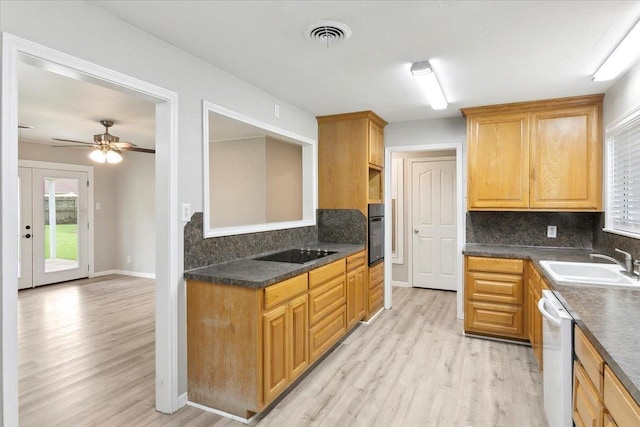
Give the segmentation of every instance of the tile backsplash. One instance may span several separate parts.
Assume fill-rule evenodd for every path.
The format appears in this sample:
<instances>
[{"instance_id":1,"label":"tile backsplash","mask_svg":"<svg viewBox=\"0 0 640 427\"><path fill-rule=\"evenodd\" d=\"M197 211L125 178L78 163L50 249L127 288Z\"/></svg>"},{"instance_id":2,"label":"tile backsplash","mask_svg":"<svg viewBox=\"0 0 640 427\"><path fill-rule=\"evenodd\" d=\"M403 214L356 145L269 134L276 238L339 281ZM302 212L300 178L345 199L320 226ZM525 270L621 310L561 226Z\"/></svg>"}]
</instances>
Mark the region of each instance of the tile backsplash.
<instances>
[{"instance_id":1,"label":"tile backsplash","mask_svg":"<svg viewBox=\"0 0 640 427\"><path fill-rule=\"evenodd\" d=\"M513 245L555 247L593 248L594 232L594 225L598 220L600 213L578 213L538 212L466 212L466 239L467 243L476 243L498 245ZM557 238L547 238L547 225L555 225L557 229Z\"/></svg>"},{"instance_id":2,"label":"tile backsplash","mask_svg":"<svg viewBox=\"0 0 640 427\"><path fill-rule=\"evenodd\" d=\"M261 253L296 247L303 247L312 242L366 244L366 217L358 210L317 209L317 226L303 227L203 239L203 214L198 211L184 227L184 269L188 270L205 266L253 256Z\"/></svg>"}]
</instances>

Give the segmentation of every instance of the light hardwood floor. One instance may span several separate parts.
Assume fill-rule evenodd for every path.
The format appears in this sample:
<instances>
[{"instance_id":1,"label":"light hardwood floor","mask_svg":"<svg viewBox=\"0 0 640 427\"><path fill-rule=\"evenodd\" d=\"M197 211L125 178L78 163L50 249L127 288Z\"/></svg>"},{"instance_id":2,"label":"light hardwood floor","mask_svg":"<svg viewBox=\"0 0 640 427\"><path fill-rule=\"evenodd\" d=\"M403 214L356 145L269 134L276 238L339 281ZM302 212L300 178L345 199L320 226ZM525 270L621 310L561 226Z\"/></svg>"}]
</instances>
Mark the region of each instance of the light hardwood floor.
<instances>
[{"instance_id":1,"label":"light hardwood floor","mask_svg":"<svg viewBox=\"0 0 640 427\"><path fill-rule=\"evenodd\" d=\"M455 319L455 293L407 288L394 288L394 309L384 312L370 325L361 325L350 335L259 422L258 426L544 426L541 378L529 347L471 338L462 336L462 322ZM19 292L20 388L20 426L238 426L242 424L190 407L184 407L171 417L154 411L154 293L152 280L113 275Z\"/></svg>"}]
</instances>

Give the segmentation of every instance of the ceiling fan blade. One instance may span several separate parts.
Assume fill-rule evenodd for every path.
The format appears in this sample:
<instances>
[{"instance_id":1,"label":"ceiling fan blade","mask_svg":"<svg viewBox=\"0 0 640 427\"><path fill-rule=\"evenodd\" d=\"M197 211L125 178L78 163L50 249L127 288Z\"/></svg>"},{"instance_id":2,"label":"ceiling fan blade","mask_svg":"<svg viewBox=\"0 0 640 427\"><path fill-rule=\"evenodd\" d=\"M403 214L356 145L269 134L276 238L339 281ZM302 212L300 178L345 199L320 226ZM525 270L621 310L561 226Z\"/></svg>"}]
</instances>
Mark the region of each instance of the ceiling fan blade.
<instances>
[{"instance_id":1,"label":"ceiling fan blade","mask_svg":"<svg viewBox=\"0 0 640 427\"><path fill-rule=\"evenodd\" d=\"M122 150L127 151L135 151L139 152L150 153L154 154L155 152L155 150L154 149L150 149L134 147L118 147Z\"/></svg>"},{"instance_id":2,"label":"ceiling fan blade","mask_svg":"<svg viewBox=\"0 0 640 427\"><path fill-rule=\"evenodd\" d=\"M120 148L124 148L137 147L137 145L129 142L117 142L109 144L111 145Z\"/></svg>"},{"instance_id":3,"label":"ceiling fan blade","mask_svg":"<svg viewBox=\"0 0 640 427\"><path fill-rule=\"evenodd\" d=\"M49 147L58 148L65 148L82 149L91 149L94 147L81 146L63 145L52 145Z\"/></svg>"},{"instance_id":4,"label":"ceiling fan blade","mask_svg":"<svg viewBox=\"0 0 640 427\"><path fill-rule=\"evenodd\" d=\"M64 139L56 138L51 138L54 140L64 142L77 143L81 144L92 145L92 146L96 145L95 143L91 143L80 141Z\"/></svg>"}]
</instances>

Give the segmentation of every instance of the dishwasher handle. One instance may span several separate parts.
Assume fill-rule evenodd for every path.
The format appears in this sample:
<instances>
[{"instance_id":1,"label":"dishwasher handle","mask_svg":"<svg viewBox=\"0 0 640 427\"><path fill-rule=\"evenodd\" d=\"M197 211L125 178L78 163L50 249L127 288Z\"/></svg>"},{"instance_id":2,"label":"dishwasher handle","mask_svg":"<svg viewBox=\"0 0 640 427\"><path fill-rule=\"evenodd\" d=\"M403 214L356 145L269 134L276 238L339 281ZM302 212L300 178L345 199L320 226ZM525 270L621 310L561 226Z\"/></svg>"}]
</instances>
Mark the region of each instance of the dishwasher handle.
<instances>
[{"instance_id":1,"label":"dishwasher handle","mask_svg":"<svg viewBox=\"0 0 640 427\"><path fill-rule=\"evenodd\" d=\"M561 323L561 321L550 314L545 308L545 298L541 298L538 302L537 306L539 310L543 317L544 317L557 327L560 327Z\"/></svg>"}]
</instances>

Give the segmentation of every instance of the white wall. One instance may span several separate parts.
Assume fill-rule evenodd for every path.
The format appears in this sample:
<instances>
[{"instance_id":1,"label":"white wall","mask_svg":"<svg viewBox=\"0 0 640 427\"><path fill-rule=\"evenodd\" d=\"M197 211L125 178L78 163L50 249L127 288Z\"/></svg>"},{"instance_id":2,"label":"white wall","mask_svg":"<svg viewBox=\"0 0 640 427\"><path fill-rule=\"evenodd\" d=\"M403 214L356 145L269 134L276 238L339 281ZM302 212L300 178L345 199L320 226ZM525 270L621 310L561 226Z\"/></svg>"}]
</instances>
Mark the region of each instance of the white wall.
<instances>
[{"instance_id":1,"label":"white wall","mask_svg":"<svg viewBox=\"0 0 640 427\"><path fill-rule=\"evenodd\" d=\"M384 130L385 134L385 146L389 147L406 146L414 146L430 144L439 144L457 142L466 142L466 120L461 116L451 118L403 122L392 123L386 126Z\"/></svg>"},{"instance_id":2,"label":"white wall","mask_svg":"<svg viewBox=\"0 0 640 427\"><path fill-rule=\"evenodd\" d=\"M266 216L266 222L290 221L303 220L302 204L302 177L302 146L267 137L266 142L265 194Z\"/></svg>"},{"instance_id":3,"label":"white wall","mask_svg":"<svg viewBox=\"0 0 640 427\"><path fill-rule=\"evenodd\" d=\"M630 69L618 82L605 93L605 97L603 103L603 119L605 127L618 121L632 111L640 106L640 61L635 66Z\"/></svg>"},{"instance_id":4,"label":"white wall","mask_svg":"<svg viewBox=\"0 0 640 427\"><path fill-rule=\"evenodd\" d=\"M0 1L0 31L9 33L179 93L179 106L178 203L191 203L193 211L203 211L202 143L202 98L242 114L311 139L317 140L317 123L313 116L151 35L132 26L100 9L82 1ZM184 282L180 279L178 310L179 328L179 393L187 391L186 350L186 322L184 292ZM273 103L280 104L280 117L276 119L273 115ZM181 246L178 250L181 266L184 251ZM216 41L205 41L214 48Z\"/></svg>"}]
</instances>

